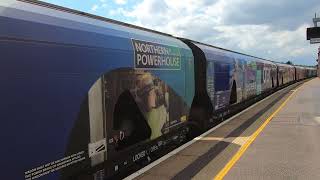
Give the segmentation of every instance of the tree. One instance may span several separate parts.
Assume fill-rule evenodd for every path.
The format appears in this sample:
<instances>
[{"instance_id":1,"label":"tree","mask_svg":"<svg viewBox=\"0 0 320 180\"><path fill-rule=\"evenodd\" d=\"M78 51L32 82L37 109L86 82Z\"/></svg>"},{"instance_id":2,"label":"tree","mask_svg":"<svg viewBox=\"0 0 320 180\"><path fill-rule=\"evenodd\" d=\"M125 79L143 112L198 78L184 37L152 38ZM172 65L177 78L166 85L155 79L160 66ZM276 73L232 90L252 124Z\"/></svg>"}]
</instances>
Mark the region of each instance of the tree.
<instances>
[{"instance_id":1,"label":"tree","mask_svg":"<svg viewBox=\"0 0 320 180\"><path fill-rule=\"evenodd\" d=\"M292 65L294 64L290 61L287 61L286 64Z\"/></svg>"}]
</instances>

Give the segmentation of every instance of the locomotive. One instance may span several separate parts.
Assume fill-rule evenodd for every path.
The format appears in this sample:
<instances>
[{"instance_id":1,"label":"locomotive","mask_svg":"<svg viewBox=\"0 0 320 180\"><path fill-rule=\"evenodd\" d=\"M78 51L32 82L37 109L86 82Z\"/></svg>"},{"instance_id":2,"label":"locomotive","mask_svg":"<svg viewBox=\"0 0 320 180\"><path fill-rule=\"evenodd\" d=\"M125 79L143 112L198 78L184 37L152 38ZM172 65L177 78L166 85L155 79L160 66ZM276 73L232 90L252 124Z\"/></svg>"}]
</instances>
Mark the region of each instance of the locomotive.
<instances>
[{"instance_id":1,"label":"locomotive","mask_svg":"<svg viewBox=\"0 0 320 180\"><path fill-rule=\"evenodd\" d=\"M91 179L120 177L124 174L142 167L190 139L223 121L223 119L241 110L278 89L298 81L316 76L316 68L310 67L288 65L186 39L89 14L39 1L29 0L0 0L0 21L1 83L1 127L0 136L3 144L0 153L4 155L1 160L1 179Z\"/></svg>"}]
</instances>

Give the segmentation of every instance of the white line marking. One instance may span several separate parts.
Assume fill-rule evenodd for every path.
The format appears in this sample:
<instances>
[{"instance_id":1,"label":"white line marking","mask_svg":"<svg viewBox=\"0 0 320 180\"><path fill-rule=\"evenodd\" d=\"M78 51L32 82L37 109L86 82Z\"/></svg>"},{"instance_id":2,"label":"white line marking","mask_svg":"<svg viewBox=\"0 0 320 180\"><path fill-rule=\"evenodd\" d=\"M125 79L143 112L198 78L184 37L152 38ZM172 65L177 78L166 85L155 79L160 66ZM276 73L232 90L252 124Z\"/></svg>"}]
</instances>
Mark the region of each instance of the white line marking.
<instances>
[{"instance_id":1,"label":"white line marking","mask_svg":"<svg viewBox=\"0 0 320 180\"><path fill-rule=\"evenodd\" d=\"M220 137L204 137L197 140L199 141L222 141L230 143L236 144L241 146L244 145L251 136L240 136L238 137L226 137L228 138Z\"/></svg>"},{"instance_id":2,"label":"white line marking","mask_svg":"<svg viewBox=\"0 0 320 180\"><path fill-rule=\"evenodd\" d=\"M229 118L216 126L212 128L190 141L186 143L172 151L160 158L141 169L123 179L126 180L130 180L135 178L139 176L152 168L157 165L176 154L194 143L200 139L204 137L212 132L218 128L229 122L235 118L248 111L254 107L258 105L266 100L270 98L277 93L281 92L286 89L290 87L295 84L292 84L274 93L250 106L237 114Z\"/></svg>"}]
</instances>

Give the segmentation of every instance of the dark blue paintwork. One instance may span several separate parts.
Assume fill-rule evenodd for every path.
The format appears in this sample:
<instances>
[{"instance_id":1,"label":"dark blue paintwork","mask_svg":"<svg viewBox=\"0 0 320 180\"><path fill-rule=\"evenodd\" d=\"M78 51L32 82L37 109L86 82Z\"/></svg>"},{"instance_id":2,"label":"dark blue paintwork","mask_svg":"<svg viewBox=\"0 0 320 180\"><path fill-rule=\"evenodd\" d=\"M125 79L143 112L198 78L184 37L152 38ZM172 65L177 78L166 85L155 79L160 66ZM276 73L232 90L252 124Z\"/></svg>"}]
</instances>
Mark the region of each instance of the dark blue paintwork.
<instances>
[{"instance_id":1,"label":"dark blue paintwork","mask_svg":"<svg viewBox=\"0 0 320 180\"><path fill-rule=\"evenodd\" d=\"M81 104L93 83L103 74L115 69L125 67L133 67L133 53L131 38L166 44L180 48L184 60L193 62L193 57L189 48L179 40L166 36L125 27L65 13L19 2L12 3L0 2L0 51L1 55L0 78L1 85L0 106L1 129L0 134L2 145L0 149L1 159L1 179L24 179L24 172L44 164L64 157L69 135L77 118ZM190 65L182 64L182 71L151 71L155 76L159 77L164 81L178 94L182 97L190 107L194 93L193 76L193 63L186 63ZM41 177L45 179L56 179L60 176L56 173ZM189 72L187 81L184 75L186 68Z\"/></svg>"}]
</instances>

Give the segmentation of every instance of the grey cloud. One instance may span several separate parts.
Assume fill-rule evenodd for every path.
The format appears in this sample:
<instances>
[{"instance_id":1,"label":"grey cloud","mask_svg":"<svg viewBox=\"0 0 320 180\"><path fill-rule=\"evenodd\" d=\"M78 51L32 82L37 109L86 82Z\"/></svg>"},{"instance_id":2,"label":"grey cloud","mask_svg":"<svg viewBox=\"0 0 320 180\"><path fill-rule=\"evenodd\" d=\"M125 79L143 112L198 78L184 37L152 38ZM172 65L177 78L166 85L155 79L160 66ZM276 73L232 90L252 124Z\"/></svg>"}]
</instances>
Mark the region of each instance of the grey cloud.
<instances>
[{"instance_id":1,"label":"grey cloud","mask_svg":"<svg viewBox=\"0 0 320 180\"><path fill-rule=\"evenodd\" d=\"M168 8L167 4L163 1L150 1L150 3L151 3L149 7L150 7L149 11L151 14L149 15L154 15L166 13L168 9Z\"/></svg>"},{"instance_id":2,"label":"grey cloud","mask_svg":"<svg viewBox=\"0 0 320 180\"><path fill-rule=\"evenodd\" d=\"M266 24L270 26L275 29L281 29L294 30L300 25L304 23L308 22L312 23L312 18L315 12L320 10L320 5L319 0L310 0L306 1L300 0L288 0L262 1L257 1L250 2L246 1L239 1L235 3L230 3L229 5L230 7L225 10L224 21L225 24Z\"/></svg>"},{"instance_id":3,"label":"grey cloud","mask_svg":"<svg viewBox=\"0 0 320 180\"><path fill-rule=\"evenodd\" d=\"M306 23L312 22L313 14L315 10L320 10L320 4L318 5L315 0L311 0L307 2L299 1L279 0L274 2L268 1L229 0L203 1L192 0L188 2L164 0L166 1L151 0L147 2L146 0L136 6L133 11L128 13L135 19L137 24L142 26L183 37L225 48L264 58L268 58L277 61L285 61L290 60L295 63L313 65L316 53L316 49L310 46L305 39L305 31Z\"/></svg>"}]
</instances>

